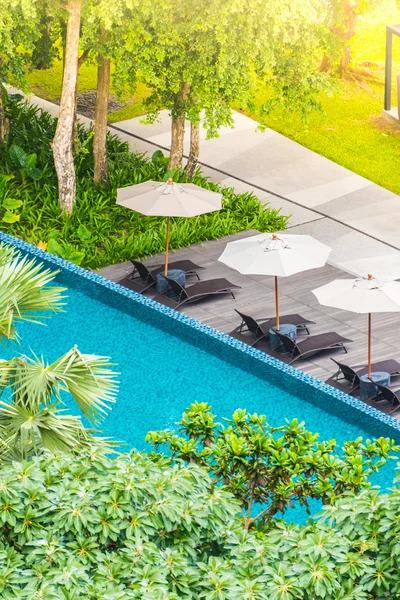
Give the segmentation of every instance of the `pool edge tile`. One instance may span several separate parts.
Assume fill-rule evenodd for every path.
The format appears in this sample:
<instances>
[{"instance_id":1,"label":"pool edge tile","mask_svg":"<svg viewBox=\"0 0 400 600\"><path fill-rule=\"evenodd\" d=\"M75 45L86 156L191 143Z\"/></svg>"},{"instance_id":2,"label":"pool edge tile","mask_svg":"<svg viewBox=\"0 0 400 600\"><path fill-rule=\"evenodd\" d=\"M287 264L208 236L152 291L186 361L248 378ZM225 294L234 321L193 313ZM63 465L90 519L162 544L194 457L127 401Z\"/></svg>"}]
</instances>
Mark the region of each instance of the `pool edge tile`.
<instances>
[{"instance_id":1,"label":"pool edge tile","mask_svg":"<svg viewBox=\"0 0 400 600\"><path fill-rule=\"evenodd\" d=\"M352 407L400 433L400 422L386 414L311 376L279 360L204 323L148 298L141 294L128 289L98 274L45 251L25 241L0 231L0 241L13 246L49 263L53 264L59 269L71 272L110 290L148 308L171 318L191 328L259 361L310 387Z\"/></svg>"}]
</instances>

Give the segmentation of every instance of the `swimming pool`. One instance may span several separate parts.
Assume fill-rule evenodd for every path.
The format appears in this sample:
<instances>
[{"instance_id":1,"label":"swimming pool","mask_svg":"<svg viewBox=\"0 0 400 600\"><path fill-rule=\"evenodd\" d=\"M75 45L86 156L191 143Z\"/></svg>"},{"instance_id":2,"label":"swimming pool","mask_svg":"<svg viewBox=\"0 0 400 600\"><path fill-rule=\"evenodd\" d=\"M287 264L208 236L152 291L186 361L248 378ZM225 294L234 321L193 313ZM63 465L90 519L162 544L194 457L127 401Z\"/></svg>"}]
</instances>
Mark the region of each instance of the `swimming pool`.
<instances>
[{"instance_id":1,"label":"swimming pool","mask_svg":"<svg viewBox=\"0 0 400 600\"><path fill-rule=\"evenodd\" d=\"M57 278L57 283L68 288L66 311L52 315L45 327L23 322L18 328L23 341L20 347L13 343L6 351L9 357L18 352L39 354L51 362L76 344L82 352L109 355L120 373L120 390L117 402L103 424L105 434L124 441L126 448L146 449L145 434L150 430L173 427L186 407L196 401L210 403L218 417L229 417L237 407L264 414L272 425L282 424L286 418L304 420L308 429L319 433L322 439L336 438L339 443L356 437L389 436L400 442L400 432L396 422L306 375L249 347L167 308L154 307L154 303L114 284L100 285L93 280L102 281L99 277L19 241L17 245L37 256L53 269L58 265L63 267ZM377 482L386 487L391 484L394 468L392 464L378 475ZM11 241L9 236L1 234L0 239Z\"/></svg>"}]
</instances>

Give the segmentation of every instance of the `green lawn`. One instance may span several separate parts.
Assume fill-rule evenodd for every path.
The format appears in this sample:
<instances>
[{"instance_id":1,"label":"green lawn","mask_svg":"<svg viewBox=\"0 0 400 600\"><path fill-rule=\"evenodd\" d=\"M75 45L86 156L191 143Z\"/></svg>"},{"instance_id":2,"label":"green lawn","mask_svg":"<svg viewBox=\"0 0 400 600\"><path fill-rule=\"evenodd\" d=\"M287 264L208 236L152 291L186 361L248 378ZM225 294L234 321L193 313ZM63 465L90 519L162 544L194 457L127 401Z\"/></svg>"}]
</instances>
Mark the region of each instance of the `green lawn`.
<instances>
[{"instance_id":1,"label":"green lawn","mask_svg":"<svg viewBox=\"0 0 400 600\"><path fill-rule=\"evenodd\" d=\"M400 131L389 126L380 117L383 106L384 80L385 24L400 22L400 12L394 0L387 0L374 13L368 14L359 24L357 35L353 40L352 49L353 67L362 72L366 70L365 61L377 63L368 67L375 77L362 76L358 81L358 74L354 73L354 79L350 78L339 83L338 88L332 97L323 97L322 102L325 115L314 114L306 125L300 119L289 115L274 115L269 120L269 125L274 129L305 146L392 191L400 194ZM400 69L400 40L394 40L394 72ZM393 89L392 105L396 102L396 95Z\"/></svg>"},{"instance_id":2,"label":"green lawn","mask_svg":"<svg viewBox=\"0 0 400 600\"><path fill-rule=\"evenodd\" d=\"M62 71L62 61L56 61L51 69L33 71L28 76L28 86L30 91L46 100L53 101L60 98L61 93ZM142 84L138 84L136 92L133 96L124 97L118 100L125 106L119 110L112 112L109 117L109 122L114 122L139 116L143 114L143 109L142 102L148 93L148 89ZM82 93L96 89L97 69L94 64L84 63L81 67L79 72L78 91ZM112 86L111 94L115 96L115 91Z\"/></svg>"},{"instance_id":3,"label":"green lawn","mask_svg":"<svg viewBox=\"0 0 400 600\"><path fill-rule=\"evenodd\" d=\"M361 72L370 69L374 77L357 74L339 83L333 96L321 98L324 110L324 115L315 113L306 125L297 117L285 114L273 114L268 121L269 126L305 146L392 191L400 193L400 145L399 132L386 124L379 116L383 107L383 72L385 48L385 24L400 22L400 13L395 0L384 0L380 7L360 20L357 33L352 43L353 66ZM57 63L51 70L34 72L29 75L29 86L32 91L50 101L59 97L61 84L61 64ZM124 99L125 107L109 115L110 123L144 114L141 102L147 93L145 86L140 85L134 97ZM79 91L84 92L95 88L96 76L95 65L82 65L79 78ZM395 40L394 71L400 70L400 40ZM256 104L261 105L265 94L261 91L257 95ZM362 65L366 60L377 65Z\"/></svg>"}]
</instances>

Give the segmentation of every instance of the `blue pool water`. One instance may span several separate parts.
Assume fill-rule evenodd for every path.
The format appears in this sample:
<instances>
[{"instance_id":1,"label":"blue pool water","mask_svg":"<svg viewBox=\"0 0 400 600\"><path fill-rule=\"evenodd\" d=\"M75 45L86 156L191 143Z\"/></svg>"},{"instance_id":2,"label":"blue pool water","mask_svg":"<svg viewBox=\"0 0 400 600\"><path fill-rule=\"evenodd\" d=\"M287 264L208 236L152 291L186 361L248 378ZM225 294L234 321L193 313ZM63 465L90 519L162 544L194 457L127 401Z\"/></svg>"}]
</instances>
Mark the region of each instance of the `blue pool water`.
<instances>
[{"instance_id":1,"label":"blue pool water","mask_svg":"<svg viewBox=\"0 0 400 600\"><path fill-rule=\"evenodd\" d=\"M185 339L184 326L163 316L165 326L161 329L153 324L161 316L151 309L140 307L134 302L71 273L64 272L57 276L58 284L68 287L66 312L53 314L45 326L23 323L18 327L23 341L21 346L13 344L6 348L7 355L33 352L51 362L76 344L82 352L109 355L119 371L120 389L117 402L102 426L105 434L125 442L127 447L146 448L145 437L146 431L174 427L185 407L196 401L209 402L218 417L229 417L238 407L267 415L271 424L278 425L294 418L304 420L309 430L317 431L322 439L336 438L339 443L361 436L365 438L375 435L389 435L385 425L371 423L372 419L352 408L340 407L331 411L329 403L342 404L331 397L327 402L313 400L313 389L308 396L303 390L297 394L290 390L282 374L277 374L274 384L251 372L251 366L245 365L243 355L223 360L219 351L208 352L202 347L201 334L195 332L201 346ZM393 462L377 476L376 482L387 488L392 482L394 467Z\"/></svg>"}]
</instances>

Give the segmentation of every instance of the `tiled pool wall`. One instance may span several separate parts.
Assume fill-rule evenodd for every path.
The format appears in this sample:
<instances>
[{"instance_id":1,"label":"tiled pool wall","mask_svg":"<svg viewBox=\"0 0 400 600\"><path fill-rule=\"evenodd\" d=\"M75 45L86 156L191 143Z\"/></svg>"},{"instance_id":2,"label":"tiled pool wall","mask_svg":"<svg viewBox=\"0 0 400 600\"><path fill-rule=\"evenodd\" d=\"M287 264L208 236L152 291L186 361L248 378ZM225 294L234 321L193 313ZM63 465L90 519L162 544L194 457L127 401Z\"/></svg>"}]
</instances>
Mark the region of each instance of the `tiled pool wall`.
<instances>
[{"instance_id":1,"label":"tiled pool wall","mask_svg":"<svg viewBox=\"0 0 400 600\"><path fill-rule=\"evenodd\" d=\"M400 444L400 424L397 420L287 364L196 320L115 283L101 276L46 252L26 242L0 232L0 240L13 246L41 260L48 268L60 270L59 280L61 285L65 283L68 287L76 287L100 301L131 315L203 349L234 365L239 367L299 397L352 424L361 426L372 436L381 436L392 437Z\"/></svg>"}]
</instances>

